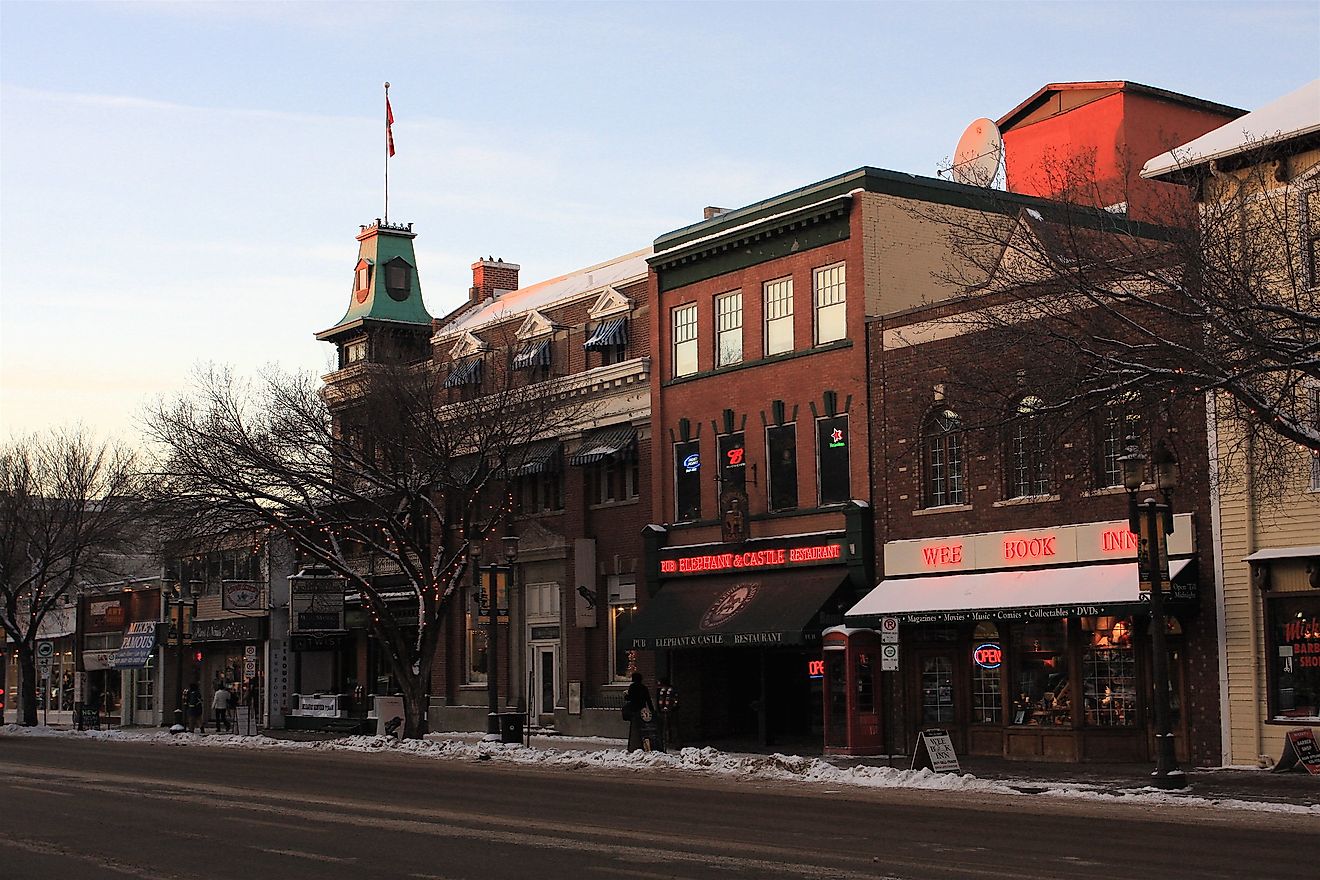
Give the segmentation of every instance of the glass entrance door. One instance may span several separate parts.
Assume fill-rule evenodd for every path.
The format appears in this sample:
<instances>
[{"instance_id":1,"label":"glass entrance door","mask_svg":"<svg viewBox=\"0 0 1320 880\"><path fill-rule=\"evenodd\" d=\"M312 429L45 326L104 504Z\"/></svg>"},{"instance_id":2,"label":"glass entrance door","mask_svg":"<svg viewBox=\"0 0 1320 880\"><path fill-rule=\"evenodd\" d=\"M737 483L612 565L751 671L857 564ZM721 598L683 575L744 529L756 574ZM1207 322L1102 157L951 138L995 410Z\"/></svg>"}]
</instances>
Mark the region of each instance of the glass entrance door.
<instances>
[{"instance_id":1,"label":"glass entrance door","mask_svg":"<svg viewBox=\"0 0 1320 880\"><path fill-rule=\"evenodd\" d=\"M947 727L956 721L954 670L953 655L944 652L919 656L919 695L920 703L918 717L922 727Z\"/></svg>"},{"instance_id":2,"label":"glass entrance door","mask_svg":"<svg viewBox=\"0 0 1320 880\"><path fill-rule=\"evenodd\" d=\"M533 699L534 711L540 715L553 717L557 700L557 649L553 646L533 646Z\"/></svg>"}]
</instances>

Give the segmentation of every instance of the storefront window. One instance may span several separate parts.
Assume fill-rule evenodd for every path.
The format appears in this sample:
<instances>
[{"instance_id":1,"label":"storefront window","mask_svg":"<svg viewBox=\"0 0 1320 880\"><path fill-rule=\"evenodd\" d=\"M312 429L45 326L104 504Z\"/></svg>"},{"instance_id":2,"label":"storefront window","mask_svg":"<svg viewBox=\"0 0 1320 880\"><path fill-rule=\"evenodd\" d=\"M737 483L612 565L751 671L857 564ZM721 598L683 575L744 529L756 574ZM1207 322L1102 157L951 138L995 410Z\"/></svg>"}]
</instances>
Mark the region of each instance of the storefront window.
<instances>
[{"instance_id":1,"label":"storefront window","mask_svg":"<svg viewBox=\"0 0 1320 880\"><path fill-rule=\"evenodd\" d=\"M467 658L466 681L472 684L487 682L488 656L488 644L486 627L481 624L475 610L475 600L467 603L469 610L466 616L466 654Z\"/></svg>"},{"instance_id":2,"label":"storefront window","mask_svg":"<svg viewBox=\"0 0 1320 880\"><path fill-rule=\"evenodd\" d=\"M1105 617L1082 617L1081 626L1085 648L1082 658L1085 723L1089 726L1111 727L1136 725L1136 687L1134 650L1131 639L1132 621L1130 617Z\"/></svg>"},{"instance_id":3,"label":"storefront window","mask_svg":"<svg viewBox=\"0 0 1320 880\"><path fill-rule=\"evenodd\" d=\"M626 640L621 640L619 636L624 632L637 613L636 605L631 603L625 604L612 604L610 608L610 635L612 663L612 677L615 682L629 681L632 674L637 671L637 651L629 649Z\"/></svg>"},{"instance_id":4,"label":"storefront window","mask_svg":"<svg viewBox=\"0 0 1320 880\"><path fill-rule=\"evenodd\" d=\"M979 724L1002 724L1003 707L1001 681L1003 651L996 625L990 622L980 622L975 628L972 658L972 695L973 705L972 722Z\"/></svg>"},{"instance_id":5,"label":"storefront window","mask_svg":"<svg viewBox=\"0 0 1320 880\"><path fill-rule=\"evenodd\" d=\"M1269 637L1269 700L1271 717L1279 720L1320 722L1320 598L1312 596L1279 596L1266 602Z\"/></svg>"},{"instance_id":6,"label":"storefront window","mask_svg":"<svg viewBox=\"0 0 1320 880\"><path fill-rule=\"evenodd\" d=\"M138 712L151 712L154 708L154 704L156 680L155 670L157 657L153 654L142 669L136 672L135 681L134 709Z\"/></svg>"},{"instance_id":7,"label":"storefront window","mask_svg":"<svg viewBox=\"0 0 1320 880\"><path fill-rule=\"evenodd\" d=\"M953 664L947 655L940 654L926 657L922 661L921 676L922 698L922 724L948 723L954 721L953 682Z\"/></svg>"},{"instance_id":8,"label":"storefront window","mask_svg":"<svg viewBox=\"0 0 1320 880\"><path fill-rule=\"evenodd\" d=\"M1069 674L1064 620L1050 622L1017 624L1012 629L1014 652L1013 680L1015 684L1012 723L1024 725L1063 726L1070 724L1072 696L1069 692Z\"/></svg>"}]
</instances>

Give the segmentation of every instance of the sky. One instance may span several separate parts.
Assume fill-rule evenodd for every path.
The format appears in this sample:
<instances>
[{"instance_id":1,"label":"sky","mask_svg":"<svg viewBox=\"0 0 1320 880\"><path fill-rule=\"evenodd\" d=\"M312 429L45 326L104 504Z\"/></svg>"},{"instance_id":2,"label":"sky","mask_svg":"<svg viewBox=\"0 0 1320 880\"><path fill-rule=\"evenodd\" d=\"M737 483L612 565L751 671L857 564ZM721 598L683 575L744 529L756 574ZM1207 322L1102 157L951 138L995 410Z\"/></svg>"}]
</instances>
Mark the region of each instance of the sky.
<instances>
[{"instance_id":1,"label":"sky","mask_svg":"<svg viewBox=\"0 0 1320 880\"><path fill-rule=\"evenodd\" d=\"M384 82L389 80L397 154L390 162L390 220L414 223L419 278L430 313L441 317L465 301L473 261L489 255L519 264L524 285L646 247L657 235L699 220L704 205L741 206L866 164L929 176L947 162L962 131L975 117L999 118L1048 82L1126 79L1251 110L1320 76L1320 2L959 3L752 3L32 2L0 1L0 438L72 425L135 443L146 404L182 392L198 364L222 364L251 375L268 366L325 372L333 352L312 335L335 324L347 307L359 226L383 215Z\"/></svg>"}]
</instances>

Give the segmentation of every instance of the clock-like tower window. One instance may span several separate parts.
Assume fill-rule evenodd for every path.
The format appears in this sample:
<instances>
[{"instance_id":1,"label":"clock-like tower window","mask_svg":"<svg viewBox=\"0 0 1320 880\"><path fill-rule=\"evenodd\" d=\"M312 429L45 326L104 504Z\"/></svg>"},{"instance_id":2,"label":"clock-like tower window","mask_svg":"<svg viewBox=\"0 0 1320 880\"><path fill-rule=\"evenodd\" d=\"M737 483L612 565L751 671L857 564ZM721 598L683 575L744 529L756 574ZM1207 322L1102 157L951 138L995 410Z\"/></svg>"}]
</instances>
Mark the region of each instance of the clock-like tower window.
<instances>
[{"instance_id":1,"label":"clock-like tower window","mask_svg":"<svg viewBox=\"0 0 1320 880\"><path fill-rule=\"evenodd\" d=\"M385 281L387 292L392 299L402 302L407 299L410 291L412 266L403 257L396 257L385 263Z\"/></svg>"}]
</instances>

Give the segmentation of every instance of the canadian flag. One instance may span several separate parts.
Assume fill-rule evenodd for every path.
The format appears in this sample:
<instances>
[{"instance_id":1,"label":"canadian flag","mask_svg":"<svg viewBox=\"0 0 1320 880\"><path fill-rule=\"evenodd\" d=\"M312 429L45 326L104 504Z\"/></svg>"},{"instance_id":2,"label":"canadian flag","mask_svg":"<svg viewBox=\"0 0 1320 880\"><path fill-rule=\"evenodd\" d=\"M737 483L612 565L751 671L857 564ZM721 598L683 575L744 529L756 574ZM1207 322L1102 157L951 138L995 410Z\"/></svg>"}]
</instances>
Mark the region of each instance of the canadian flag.
<instances>
[{"instance_id":1,"label":"canadian flag","mask_svg":"<svg viewBox=\"0 0 1320 880\"><path fill-rule=\"evenodd\" d=\"M395 154L395 150L392 132L392 124L394 120L390 103L388 96L386 98L386 119L387 141L388 155L392 158Z\"/></svg>"}]
</instances>

